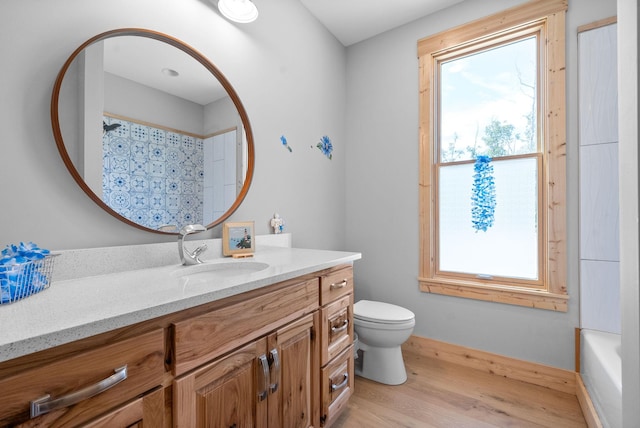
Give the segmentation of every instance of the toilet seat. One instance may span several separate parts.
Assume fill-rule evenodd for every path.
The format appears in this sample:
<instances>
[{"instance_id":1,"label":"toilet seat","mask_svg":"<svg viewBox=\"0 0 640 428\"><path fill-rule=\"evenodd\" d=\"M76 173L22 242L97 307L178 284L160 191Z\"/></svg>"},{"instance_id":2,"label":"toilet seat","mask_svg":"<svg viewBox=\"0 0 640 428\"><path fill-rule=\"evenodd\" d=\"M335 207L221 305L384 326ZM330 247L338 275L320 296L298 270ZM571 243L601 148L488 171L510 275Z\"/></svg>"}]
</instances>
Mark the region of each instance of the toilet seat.
<instances>
[{"instance_id":1,"label":"toilet seat","mask_svg":"<svg viewBox=\"0 0 640 428\"><path fill-rule=\"evenodd\" d=\"M414 313L407 309L399 306L387 303L374 301L360 300L354 304L354 321L362 321L366 323L385 324L410 324L415 322L415 317Z\"/></svg>"}]
</instances>

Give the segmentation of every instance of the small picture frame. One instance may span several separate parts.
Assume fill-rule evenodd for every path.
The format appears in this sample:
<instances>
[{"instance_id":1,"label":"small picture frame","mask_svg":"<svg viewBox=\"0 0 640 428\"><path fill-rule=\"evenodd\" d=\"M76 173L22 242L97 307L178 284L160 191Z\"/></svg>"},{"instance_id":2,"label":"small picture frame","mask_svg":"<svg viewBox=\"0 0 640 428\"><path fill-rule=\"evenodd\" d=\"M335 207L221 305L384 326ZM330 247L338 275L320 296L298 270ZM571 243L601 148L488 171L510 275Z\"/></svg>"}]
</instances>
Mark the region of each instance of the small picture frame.
<instances>
[{"instance_id":1,"label":"small picture frame","mask_svg":"<svg viewBox=\"0 0 640 428\"><path fill-rule=\"evenodd\" d=\"M224 223L222 236L223 246L223 256L242 257L251 257L255 250L254 227L254 221L249 222L232 222Z\"/></svg>"}]
</instances>

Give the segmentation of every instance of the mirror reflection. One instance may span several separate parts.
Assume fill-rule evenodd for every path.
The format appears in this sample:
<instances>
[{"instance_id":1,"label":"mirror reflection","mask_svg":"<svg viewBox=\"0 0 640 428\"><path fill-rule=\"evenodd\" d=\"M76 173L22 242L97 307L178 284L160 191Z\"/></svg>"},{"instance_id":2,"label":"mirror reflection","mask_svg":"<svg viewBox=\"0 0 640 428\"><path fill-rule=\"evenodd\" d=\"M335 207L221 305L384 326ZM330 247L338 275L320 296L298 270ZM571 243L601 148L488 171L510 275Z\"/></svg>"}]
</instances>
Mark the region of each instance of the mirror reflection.
<instances>
[{"instance_id":1,"label":"mirror reflection","mask_svg":"<svg viewBox=\"0 0 640 428\"><path fill-rule=\"evenodd\" d=\"M70 172L91 198L116 217L139 228L160 232L175 232L186 224L198 223L213 226L220 223L236 209L248 191L253 167L253 146L246 113L228 82L210 62L192 49L172 38L143 30L128 31L106 33L89 41L79 48L64 66L56 84L52 101L52 120L57 144Z\"/></svg>"}]
</instances>

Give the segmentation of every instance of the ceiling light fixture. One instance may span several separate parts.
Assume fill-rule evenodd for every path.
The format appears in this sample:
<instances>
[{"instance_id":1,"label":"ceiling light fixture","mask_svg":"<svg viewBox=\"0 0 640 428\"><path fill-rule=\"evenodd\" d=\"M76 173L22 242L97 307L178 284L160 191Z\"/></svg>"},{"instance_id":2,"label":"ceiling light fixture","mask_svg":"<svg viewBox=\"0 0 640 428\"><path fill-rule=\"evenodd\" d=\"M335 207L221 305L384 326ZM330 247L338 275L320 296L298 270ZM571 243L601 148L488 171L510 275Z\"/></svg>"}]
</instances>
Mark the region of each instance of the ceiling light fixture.
<instances>
[{"instance_id":1,"label":"ceiling light fixture","mask_svg":"<svg viewBox=\"0 0 640 428\"><path fill-rule=\"evenodd\" d=\"M252 22L258 18L258 10L251 0L218 0L218 10L228 19L240 23L247 23Z\"/></svg>"}]
</instances>

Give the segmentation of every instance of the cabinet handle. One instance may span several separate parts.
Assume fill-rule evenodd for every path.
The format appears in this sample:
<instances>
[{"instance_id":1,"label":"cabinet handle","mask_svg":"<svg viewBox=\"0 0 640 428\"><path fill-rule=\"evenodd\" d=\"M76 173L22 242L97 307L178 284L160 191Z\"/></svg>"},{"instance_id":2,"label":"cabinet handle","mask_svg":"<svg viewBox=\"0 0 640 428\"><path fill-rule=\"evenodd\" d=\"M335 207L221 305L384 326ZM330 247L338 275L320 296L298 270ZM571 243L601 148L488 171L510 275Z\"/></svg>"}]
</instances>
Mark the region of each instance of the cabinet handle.
<instances>
[{"instance_id":1,"label":"cabinet handle","mask_svg":"<svg viewBox=\"0 0 640 428\"><path fill-rule=\"evenodd\" d=\"M348 319L344 319L342 325L338 327L334 326L331 327L331 334L334 335L347 329L349 323Z\"/></svg>"},{"instance_id":2,"label":"cabinet handle","mask_svg":"<svg viewBox=\"0 0 640 428\"><path fill-rule=\"evenodd\" d=\"M278 351L275 348L270 351L270 365L273 364L275 371L273 378L275 378L275 382L271 383L269 389L271 393L276 392L278 388L279 381L280 375L280 364Z\"/></svg>"},{"instance_id":3,"label":"cabinet handle","mask_svg":"<svg viewBox=\"0 0 640 428\"><path fill-rule=\"evenodd\" d=\"M107 390L121 382L127 379L127 365L114 370L114 374L109 377L94 384L77 391L61 397L53 399L48 394L36 400L30 401L30 417L34 418L58 409L68 407L99 394Z\"/></svg>"},{"instance_id":4,"label":"cabinet handle","mask_svg":"<svg viewBox=\"0 0 640 428\"><path fill-rule=\"evenodd\" d=\"M348 280L345 278L344 280L338 283L334 283L330 284L330 289L337 289L346 287L348 283Z\"/></svg>"},{"instance_id":5,"label":"cabinet handle","mask_svg":"<svg viewBox=\"0 0 640 428\"><path fill-rule=\"evenodd\" d=\"M336 384L332 383L331 386L331 392L334 392L345 387L347 385L349 377L348 373L344 373L343 376L344 377L342 382L340 384Z\"/></svg>"},{"instance_id":6,"label":"cabinet handle","mask_svg":"<svg viewBox=\"0 0 640 428\"><path fill-rule=\"evenodd\" d=\"M258 401L262 401L267 398L268 390L270 385L269 374L269 366L266 355L263 354L259 357L259 361L262 369L263 387L262 391L258 391Z\"/></svg>"}]
</instances>

